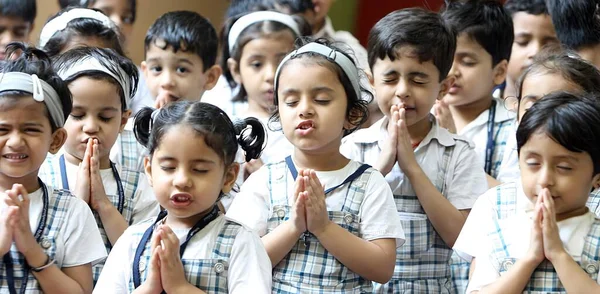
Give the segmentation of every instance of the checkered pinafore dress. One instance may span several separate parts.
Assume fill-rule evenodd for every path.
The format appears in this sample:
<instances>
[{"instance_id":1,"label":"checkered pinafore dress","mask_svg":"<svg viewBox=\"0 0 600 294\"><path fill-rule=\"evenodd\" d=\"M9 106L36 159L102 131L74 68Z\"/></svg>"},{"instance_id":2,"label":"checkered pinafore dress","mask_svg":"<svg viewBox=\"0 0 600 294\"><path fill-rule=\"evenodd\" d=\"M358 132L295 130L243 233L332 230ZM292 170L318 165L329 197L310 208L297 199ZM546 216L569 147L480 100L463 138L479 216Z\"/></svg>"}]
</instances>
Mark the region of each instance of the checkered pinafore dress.
<instances>
[{"instance_id":1,"label":"checkered pinafore dress","mask_svg":"<svg viewBox=\"0 0 600 294\"><path fill-rule=\"evenodd\" d=\"M136 194L140 173L136 170L129 169L121 167L119 174L123 188L124 194L124 199L122 215L127 223L131 225L132 217L135 204L133 200ZM59 161L60 159L60 155L55 156L48 156L39 172L39 177L45 182L53 186L58 187L62 187L62 180ZM99 229L102 238L108 254L112 248L110 241L104 228L98 212L92 211ZM92 267L94 286L98 279L102 270L105 261L101 261ZM119 195L107 195L112 204L117 208L119 204Z\"/></svg>"},{"instance_id":2,"label":"checkered pinafore dress","mask_svg":"<svg viewBox=\"0 0 600 294\"><path fill-rule=\"evenodd\" d=\"M64 228L69 214L68 210L70 202L76 200L67 190L57 190L47 186L48 198L48 207L46 224L43 231L42 237L39 243L45 253L49 256L50 260L56 260L56 250L58 246L64 246L64 244L56 244L59 231ZM29 269L27 269L25 258L21 253L17 251L16 246L13 244L9 252L12 258L14 281L15 290L19 293L23 286L24 279L26 281L25 292L30 293L41 293L42 290L38 282ZM7 268L5 262L0 262L0 293L9 293L7 277Z\"/></svg>"},{"instance_id":3,"label":"checkered pinafore dress","mask_svg":"<svg viewBox=\"0 0 600 294\"><path fill-rule=\"evenodd\" d=\"M222 226L214 244L212 251L211 258L207 259L182 259L186 279L189 283L208 293L228 293L228 281L227 283L229 265L229 261L235 239L242 226L234 221L227 219ZM151 256L151 242L147 242L139 263L140 275L142 283L146 279ZM148 227L155 225L151 222L145 222L136 226L139 230L135 231L130 246L130 256L134 256L139 243ZM133 292L135 288L133 280L133 271L131 271L129 282L129 293ZM190 243L194 242L198 235L190 239Z\"/></svg>"},{"instance_id":4,"label":"checkered pinafore dress","mask_svg":"<svg viewBox=\"0 0 600 294\"><path fill-rule=\"evenodd\" d=\"M495 206L497 213L494 218L495 227L488 235L492 242L493 248L491 259L494 267L498 270L500 274L509 270L512 265L516 262L516 258L511 257L507 249L508 245L505 241L502 232L502 228L501 224L502 220L514 215L517 211L517 190L515 182L496 187L496 201ZM544 260L536 269L532 275L529 282L524 289L524 293L566 293L566 292L553 266L548 260ZM581 259L578 263L587 274L595 281L597 281L600 263L600 219L596 218L591 227L590 231L585 239L584 247L582 252Z\"/></svg>"},{"instance_id":5,"label":"checkered pinafore dress","mask_svg":"<svg viewBox=\"0 0 600 294\"><path fill-rule=\"evenodd\" d=\"M366 280L350 270L342 264L319 243L318 239L309 233L305 233L282 261L273 267L273 293L368 293L372 292L371 281ZM369 168L355 180L341 187L347 191L345 201L340 211L328 211L330 220L356 236L361 237L359 212L365 195L365 188L374 169ZM293 178L284 160L273 164L268 164L269 180L268 186L271 200L270 206L272 214L268 221L267 233L272 231L290 217L290 209L287 192L288 188L288 177Z\"/></svg>"},{"instance_id":6,"label":"checkered pinafore dress","mask_svg":"<svg viewBox=\"0 0 600 294\"><path fill-rule=\"evenodd\" d=\"M402 246L397 248L396 263L392 279L386 284L374 283L374 293L454 293L453 283L451 279L450 262L452 251L436 232L426 215L415 193L408 195L394 195L397 210L403 217L401 223L405 233L406 241ZM437 178L431 181L441 193L445 196L447 172L451 171L449 167L455 145L444 148L442 159L439 163ZM415 218L406 218L407 213L415 214Z\"/></svg>"}]
</instances>

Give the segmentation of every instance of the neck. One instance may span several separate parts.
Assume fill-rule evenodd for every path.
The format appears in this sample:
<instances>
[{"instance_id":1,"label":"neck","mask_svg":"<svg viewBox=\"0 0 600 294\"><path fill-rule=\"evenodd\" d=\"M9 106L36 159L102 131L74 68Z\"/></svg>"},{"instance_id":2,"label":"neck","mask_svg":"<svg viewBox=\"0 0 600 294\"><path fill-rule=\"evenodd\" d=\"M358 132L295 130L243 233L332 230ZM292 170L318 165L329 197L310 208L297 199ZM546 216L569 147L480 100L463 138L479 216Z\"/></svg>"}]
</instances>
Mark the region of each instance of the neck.
<instances>
[{"instance_id":1,"label":"neck","mask_svg":"<svg viewBox=\"0 0 600 294\"><path fill-rule=\"evenodd\" d=\"M67 152L64 153L64 154L66 161L67 161L71 164L78 166L82 161L83 160ZM110 167L110 156L111 155L107 154L100 159L100 164L99 168L102 169L109 169Z\"/></svg>"},{"instance_id":2,"label":"neck","mask_svg":"<svg viewBox=\"0 0 600 294\"><path fill-rule=\"evenodd\" d=\"M246 112L246 116L252 116L260 119L263 118L269 118L271 114L271 110L263 108L262 106L255 102L251 99L248 99L248 108Z\"/></svg>"},{"instance_id":3,"label":"neck","mask_svg":"<svg viewBox=\"0 0 600 294\"><path fill-rule=\"evenodd\" d=\"M318 171L333 171L338 170L344 167L348 164L349 160L345 157L339 152L339 144L337 149L333 149L329 151L323 152L318 152L304 151L297 148L294 149L294 159L297 169L312 169Z\"/></svg>"},{"instance_id":4,"label":"neck","mask_svg":"<svg viewBox=\"0 0 600 294\"><path fill-rule=\"evenodd\" d=\"M515 86L514 81L513 81L507 77L505 87L502 94L502 96L505 100L508 97L516 97L516 95L517 95Z\"/></svg>"},{"instance_id":5,"label":"neck","mask_svg":"<svg viewBox=\"0 0 600 294\"><path fill-rule=\"evenodd\" d=\"M34 192L40 188L38 180L38 171L40 170L35 170L35 171L23 177L17 178L10 177L4 174L0 174L0 191L11 190L14 184L19 184L23 185L27 192L30 193Z\"/></svg>"},{"instance_id":6,"label":"neck","mask_svg":"<svg viewBox=\"0 0 600 294\"><path fill-rule=\"evenodd\" d=\"M570 211L564 213L556 214L556 220L559 221L565 220L570 218L579 216L583 215L588 212L588 209L585 205L584 207Z\"/></svg>"},{"instance_id":7,"label":"neck","mask_svg":"<svg viewBox=\"0 0 600 294\"><path fill-rule=\"evenodd\" d=\"M429 117L429 116L424 118L412 125L407 127L410 138L411 144L416 144L422 141L427 135L431 129L432 127L432 123Z\"/></svg>"},{"instance_id":8,"label":"neck","mask_svg":"<svg viewBox=\"0 0 600 294\"><path fill-rule=\"evenodd\" d=\"M485 99L480 99L472 103L464 105L458 106L450 106L450 110L454 120L457 131L461 130L468 124L474 120L482 113L490 107L492 102L492 98L483 98Z\"/></svg>"},{"instance_id":9,"label":"neck","mask_svg":"<svg viewBox=\"0 0 600 294\"><path fill-rule=\"evenodd\" d=\"M190 229L209 213L212 211L212 206L204 211L198 214L187 217L179 217L172 213L168 213L166 217L165 224L172 228L181 229Z\"/></svg>"},{"instance_id":10,"label":"neck","mask_svg":"<svg viewBox=\"0 0 600 294\"><path fill-rule=\"evenodd\" d=\"M600 44L595 44L597 45L592 45L579 48L576 52L584 59L595 65L596 67L600 68Z\"/></svg>"}]
</instances>

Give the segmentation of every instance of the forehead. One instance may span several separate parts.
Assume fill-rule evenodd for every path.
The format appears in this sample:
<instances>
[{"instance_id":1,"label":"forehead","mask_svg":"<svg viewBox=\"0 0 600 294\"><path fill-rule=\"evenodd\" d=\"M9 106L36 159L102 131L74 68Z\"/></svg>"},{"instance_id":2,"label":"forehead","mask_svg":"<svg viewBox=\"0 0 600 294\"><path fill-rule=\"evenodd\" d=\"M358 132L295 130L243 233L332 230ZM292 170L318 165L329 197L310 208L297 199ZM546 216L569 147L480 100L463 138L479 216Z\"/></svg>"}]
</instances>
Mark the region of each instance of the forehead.
<instances>
[{"instance_id":1,"label":"forehead","mask_svg":"<svg viewBox=\"0 0 600 294\"><path fill-rule=\"evenodd\" d=\"M15 16L0 16L0 27L23 27L28 28L30 25L30 23L25 21L23 18Z\"/></svg>"},{"instance_id":2,"label":"forehead","mask_svg":"<svg viewBox=\"0 0 600 294\"><path fill-rule=\"evenodd\" d=\"M177 158L183 161L201 159L211 160L215 162L219 162L219 155L209 146L206 143L205 137L186 124L178 124L167 128L159 140L154 156L163 157L170 157Z\"/></svg>"},{"instance_id":3,"label":"forehead","mask_svg":"<svg viewBox=\"0 0 600 294\"><path fill-rule=\"evenodd\" d=\"M202 67L203 65L202 59L197 54L188 51L184 51L180 49L175 52L172 46L167 45L163 40L158 40L150 44L146 52L146 61L156 60L157 61L170 62L187 61L197 66Z\"/></svg>"},{"instance_id":4,"label":"forehead","mask_svg":"<svg viewBox=\"0 0 600 294\"><path fill-rule=\"evenodd\" d=\"M421 61L417 53L418 51L416 47L408 45L409 46L399 46L395 51L395 59L392 60L386 55L384 59L377 59L373 67L373 72L381 74L391 70L402 72L414 72L416 71L425 73L431 77L438 78L439 76L439 71L433 62L433 59Z\"/></svg>"},{"instance_id":5,"label":"forehead","mask_svg":"<svg viewBox=\"0 0 600 294\"><path fill-rule=\"evenodd\" d=\"M558 91L580 92L583 90L579 86L566 80L563 76L558 73L538 72L531 72L523 81L521 92L521 97L530 96L536 96L540 97L547 94Z\"/></svg>"},{"instance_id":6,"label":"forehead","mask_svg":"<svg viewBox=\"0 0 600 294\"><path fill-rule=\"evenodd\" d=\"M284 30L268 34L261 37L255 38L247 42L243 47L242 51L242 55L248 55L249 52L261 52L265 53L272 52L279 52L283 51L287 53L291 51L294 46L294 42L295 38L291 31L286 29Z\"/></svg>"},{"instance_id":7,"label":"forehead","mask_svg":"<svg viewBox=\"0 0 600 294\"><path fill-rule=\"evenodd\" d=\"M131 0L95 0L93 4L92 3L92 8L95 8L103 10L104 9L109 9L121 12L128 11L132 9L131 5Z\"/></svg>"},{"instance_id":8,"label":"forehead","mask_svg":"<svg viewBox=\"0 0 600 294\"><path fill-rule=\"evenodd\" d=\"M49 119L47 113L47 109L44 103L33 100L32 96L0 96L0 121L12 121L16 122L27 121L45 122L49 127Z\"/></svg>"},{"instance_id":9,"label":"forehead","mask_svg":"<svg viewBox=\"0 0 600 294\"><path fill-rule=\"evenodd\" d=\"M89 107L114 107L121 110L121 100L118 89L118 86L103 79L93 79L86 77L79 77L68 84L69 89L72 93L74 106L79 106L83 105Z\"/></svg>"},{"instance_id":10,"label":"forehead","mask_svg":"<svg viewBox=\"0 0 600 294\"><path fill-rule=\"evenodd\" d=\"M308 88L319 87L324 85L331 88L343 90L343 86L338 78L338 74L334 68L336 66L328 61L311 59L303 57L288 60L282 69L279 78L279 89L292 88Z\"/></svg>"},{"instance_id":11,"label":"forehead","mask_svg":"<svg viewBox=\"0 0 600 294\"><path fill-rule=\"evenodd\" d=\"M466 53L476 55L480 57L489 57L491 60L491 56L476 40L476 39L465 33L461 33L457 38L457 42L456 55Z\"/></svg>"},{"instance_id":12,"label":"forehead","mask_svg":"<svg viewBox=\"0 0 600 294\"><path fill-rule=\"evenodd\" d=\"M556 35L551 19L549 15L545 14L536 15L521 11L514 14L513 17L513 21L515 33L526 32L539 32L545 34L552 35Z\"/></svg>"}]
</instances>

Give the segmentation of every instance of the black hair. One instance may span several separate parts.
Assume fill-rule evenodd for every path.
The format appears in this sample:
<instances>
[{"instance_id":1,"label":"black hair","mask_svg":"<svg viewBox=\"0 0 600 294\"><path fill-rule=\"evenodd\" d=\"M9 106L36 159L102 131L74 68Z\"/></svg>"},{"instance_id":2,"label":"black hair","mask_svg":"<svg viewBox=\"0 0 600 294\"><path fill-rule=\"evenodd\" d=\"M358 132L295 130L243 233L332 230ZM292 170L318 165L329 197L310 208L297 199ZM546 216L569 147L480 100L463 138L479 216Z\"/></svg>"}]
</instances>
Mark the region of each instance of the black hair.
<instances>
[{"instance_id":1,"label":"black hair","mask_svg":"<svg viewBox=\"0 0 600 294\"><path fill-rule=\"evenodd\" d=\"M331 59L320 54L312 52L306 52L294 56L284 63L280 65L280 73L284 71L285 66L294 60L301 60L301 62L307 62L319 65L327 68L334 72L342 85L346 94L347 100L346 117L352 128L344 130L344 137L357 129L367 120L369 112L368 107L369 103L373 100L373 94L359 83L361 97L357 95L350 79L340 66ZM324 38L313 40L307 37L305 38L300 38L296 40L296 50L307 44L314 42L328 47L347 57L357 69L359 76L364 74L361 69L357 67L355 60L350 53L351 49L340 42L335 44ZM274 92L274 101L276 110L272 115L269 120L270 125L279 122L280 118L278 108L278 91ZM274 84L274 89L279 89L279 77L276 77Z\"/></svg>"},{"instance_id":2,"label":"black hair","mask_svg":"<svg viewBox=\"0 0 600 294\"><path fill-rule=\"evenodd\" d=\"M586 46L595 45L600 43L600 1L596 0L573 0L569 1L559 0L547 0L546 4L550 15L558 38L562 44L571 49L578 50Z\"/></svg>"},{"instance_id":3,"label":"black hair","mask_svg":"<svg viewBox=\"0 0 600 294\"><path fill-rule=\"evenodd\" d=\"M36 0L0 0L0 15L5 16L9 16L21 18L26 22L33 24L35 20L37 12Z\"/></svg>"},{"instance_id":4,"label":"black hair","mask_svg":"<svg viewBox=\"0 0 600 294\"><path fill-rule=\"evenodd\" d=\"M207 103L186 101L178 101L169 104L158 110L148 107L142 109L135 115L134 133L139 143L147 148L151 157L159 145L162 138L171 127L182 124L188 125L204 138L205 144L215 151L223 161L226 167L233 163L238 149L238 143L245 152L245 161L259 158L264 146L266 135L263 125L256 118L250 117L232 122L225 112L218 107Z\"/></svg>"},{"instance_id":5,"label":"black hair","mask_svg":"<svg viewBox=\"0 0 600 294\"><path fill-rule=\"evenodd\" d=\"M229 5L225 15L225 19L229 19L236 16L250 12L255 11L265 10L270 6L269 3L265 3L266 0L230 0L230 5Z\"/></svg>"},{"instance_id":6,"label":"black hair","mask_svg":"<svg viewBox=\"0 0 600 294\"><path fill-rule=\"evenodd\" d=\"M137 15L137 0L127 0L129 4L131 11L131 22L132 24L135 23ZM83 0L85 1L80 1L84 7L89 7L94 4L97 0Z\"/></svg>"},{"instance_id":7,"label":"black hair","mask_svg":"<svg viewBox=\"0 0 600 294\"><path fill-rule=\"evenodd\" d=\"M88 3L88 0L59 0L58 2L61 9L63 9L69 7L87 7Z\"/></svg>"},{"instance_id":8,"label":"black hair","mask_svg":"<svg viewBox=\"0 0 600 294\"><path fill-rule=\"evenodd\" d=\"M106 26L101 22L95 19L87 18L77 18L68 23L65 29L57 32L50 38L42 49L51 57L57 56L63 51L65 47L75 36L87 38L97 38L103 41L107 46L115 51L120 55L125 56L119 36L119 33L114 29ZM77 7L69 7L59 12L48 20L49 21Z\"/></svg>"},{"instance_id":9,"label":"black hair","mask_svg":"<svg viewBox=\"0 0 600 294\"><path fill-rule=\"evenodd\" d=\"M275 21L265 21L257 22L245 28L239 35L231 53L229 50L229 32L237 20L250 13L246 13L227 20L221 32L221 57L220 64L223 70L223 74L227 80L231 88L235 88L237 85L227 63L229 58L235 59L239 65L244 46L252 40L260 38L266 35L275 33L287 30L292 33L295 37L309 36L312 32L308 23L301 16L291 16L296 22L300 30L300 36L297 36L295 32L286 25ZM247 93L243 85L240 85L240 89L232 101L246 101L247 97Z\"/></svg>"},{"instance_id":10,"label":"black hair","mask_svg":"<svg viewBox=\"0 0 600 294\"><path fill-rule=\"evenodd\" d=\"M517 99L520 103L523 89L522 90L523 83L528 76L532 74L542 73L547 74L558 74L570 83L576 85L581 88L583 92L600 94L600 70L592 64L581 58L575 53L568 50L564 50L558 46L551 46L545 48L535 56L532 64L523 71L516 83L517 95Z\"/></svg>"},{"instance_id":11,"label":"black hair","mask_svg":"<svg viewBox=\"0 0 600 294\"><path fill-rule=\"evenodd\" d=\"M294 14L302 14L308 11L314 11L314 3L310 0L265 0L268 5L273 9L281 10L285 10L285 13L293 15Z\"/></svg>"},{"instance_id":12,"label":"black hair","mask_svg":"<svg viewBox=\"0 0 600 294\"><path fill-rule=\"evenodd\" d=\"M432 61L439 72L439 82L443 81L447 76L452 66L453 59L456 48L456 34L439 14L419 8L409 8L392 12L387 15L376 23L369 33L368 42L368 60L371 70L378 59L383 59L387 56L392 61L399 57L398 50L403 46L410 46L414 48L414 53L420 62Z\"/></svg>"},{"instance_id":13,"label":"black hair","mask_svg":"<svg viewBox=\"0 0 600 294\"><path fill-rule=\"evenodd\" d=\"M465 2L451 1L443 11L442 15L457 32L459 34L464 33L483 47L492 56L492 68L505 59L507 62L510 58L514 37L514 31L512 18L500 2L496 0L470 0Z\"/></svg>"},{"instance_id":14,"label":"black hair","mask_svg":"<svg viewBox=\"0 0 600 294\"><path fill-rule=\"evenodd\" d=\"M111 76L101 71L95 70L88 70L80 72L66 79L65 83L69 84L73 81L81 77L87 77L96 80L101 80L109 82L116 87L120 98L122 111L128 110L126 101L131 99L136 94L139 77L139 72L135 64L129 59L120 55L111 49L88 47L80 47L68 51L58 57L53 61L53 65L56 71L66 70L83 59L90 57L97 60L112 73L116 76L121 76L120 69L126 74L131 86L129 93L125 93L120 83Z\"/></svg>"},{"instance_id":15,"label":"black hair","mask_svg":"<svg viewBox=\"0 0 600 294\"><path fill-rule=\"evenodd\" d=\"M592 160L594 168L594 175L600 173L600 127L600 97L592 94L576 95L565 92L554 92L544 96L543 98L526 111L518 127L516 134L518 153L532 135L542 132L546 134L556 142L568 150L574 152L585 152L589 154Z\"/></svg>"},{"instance_id":16,"label":"black hair","mask_svg":"<svg viewBox=\"0 0 600 294\"><path fill-rule=\"evenodd\" d=\"M215 65L218 51L218 40L215 28L207 19L195 12L189 11L174 11L166 13L161 16L152 24L147 33L144 41L146 54L151 45L156 46L163 50L170 48L175 52L179 51L188 52L198 55L201 59L203 63L203 72ZM158 46L158 40L164 41L165 46Z\"/></svg>"},{"instance_id":17,"label":"black hair","mask_svg":"<svg viewBox=\"0 0 600 294\"><path fill-rule=\"evenodd\" d=\"M504 7L508 13L512 16L518 12L524 12L528 14L534 15L549 14L546 5L545 0L507 0Z\"/></svg>"},{"instance_id":18,"label":"black hair","mask_svg":"<svg viewBox=\"0 0 600 294\"><path fill-rule=\"evenodd\" d=\"M7 45L7 59L0 64L0 69L2 73L15 72L20 72L32 75L37 75L39 79L44 81L50 85L57 93L61 101L61 106L65 121L71 112L72 104L72 99L71 94L66 84L55 72L52 67L49 57L42 51L34 47L31 47L19 42L14 42ZM11 90L0 92L0 97L8 96L23 97L32 96L32 94L27 92ZM57 126L51 118L47 110L46 115L49 120L53 132L63 126ZM17 59L13 59L14 55L18 55Z\"/></svg>"}]
</instances>

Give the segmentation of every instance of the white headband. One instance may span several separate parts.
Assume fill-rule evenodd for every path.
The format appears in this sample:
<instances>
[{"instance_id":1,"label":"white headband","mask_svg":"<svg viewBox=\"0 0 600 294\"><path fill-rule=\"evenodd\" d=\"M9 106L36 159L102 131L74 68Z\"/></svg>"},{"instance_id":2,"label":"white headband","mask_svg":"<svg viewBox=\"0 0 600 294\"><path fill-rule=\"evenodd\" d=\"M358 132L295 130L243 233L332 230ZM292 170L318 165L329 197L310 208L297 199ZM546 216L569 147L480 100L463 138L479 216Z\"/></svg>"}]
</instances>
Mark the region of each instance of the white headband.
<instances>
[{"instance_id":1,"label":"white headband","mask_svg":"<svg viewBox=\"0 0 600 294\"><path fill-rule=\"evenodd\" d=\"M318 43L313 42L303 46L287 55L280 63L276 71L275 78L275 93L277 93L278 83L280 72L284 64L292 58L300 54L312 52L324 56L338 65L348 77L356 94L359 99L361 98L361 89L359 85L359 73L357 68L350 58L349 58L340 52Z\"/></svg>"},{"instance_id":2,"label":"white headband","mask_svg":"<svg viewBox=\"0 0 600 294\"><path fill-rule=\"evenodd\" d=\"M118 66L114 67L118 69L118 75L113 72L101 63L98 59L89 56L81 59L66 68L64 66L58 69L57 73L61 79L66 80L83 71L100 71L114 78L120 85L123 91L125 98L125 103L126 109L130 109L130 104L132 97L135 93L132 93L131 79L129 75Z\"/></svg>"},{"instance_id":3,"label":"white headband","mask_svg":"<svg viewBox=\"0 0 600 294\"><path fill-rule=\"evenodd\" d=\"M234 23L229 32L228 38L229 48L229 52L231 53L238 38L242 31L251 25L258 22L269 21L273 21L281 23L285 25L291 29L297 35L295 36L300 36L300 29L298 25L294 19L289 15L281 13L270 11L260 11L256 12L250 13L241 17Z\"/></svg>"},{"instance_id":4,"label":"white headband","mask_svg":"<svg viewBox=\"0 0 600 294\"><path fill-rule=\"evenodd\" d=\"M32 94L34 100L38 102L44 102L47 108L51 119L57 127L63 127L65 120L61 100L58 94L53 87L43 80L39 79L35 74L31 75L20 72L7 72L9 73L0 74L0 92L9 91L23 91Z\"/></svg>"},{"instance_id":5,"label":"white headband","mask_svg":"<svg viewBox=\"0 0 600 294\"><path fill-rule=\"evenodd\" d=\"M82 8L76 8L65 12L51 20L44 26L41 32L40 37L40 42L39 46L44 47L54 34L65 29L70 22L76 19L86 18L90 19L94 19L101 22L105 26L116 31L117 29L114 23L105 15L100 12L94 10Z\"/></svg>"}]
</instances>

